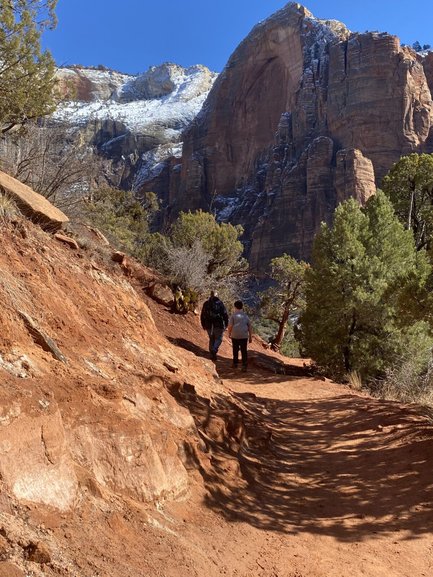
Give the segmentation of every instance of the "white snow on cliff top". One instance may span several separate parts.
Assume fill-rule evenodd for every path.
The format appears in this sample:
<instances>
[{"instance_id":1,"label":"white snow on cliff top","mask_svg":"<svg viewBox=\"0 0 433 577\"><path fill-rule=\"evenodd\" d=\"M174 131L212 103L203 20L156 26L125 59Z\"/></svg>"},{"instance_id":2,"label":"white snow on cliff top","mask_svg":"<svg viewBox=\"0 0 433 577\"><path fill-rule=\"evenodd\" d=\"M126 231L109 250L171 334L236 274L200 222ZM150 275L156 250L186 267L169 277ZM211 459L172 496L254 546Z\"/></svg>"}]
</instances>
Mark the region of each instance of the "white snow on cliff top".
<instances>
[{"instance_id":1,"label":"white snow on cliff top","mask_svg":"<svg viewBox=\"0 0 433 577\"><path fill-rule=\"evenodd\" d=\"M63 76L72 81L75 75L79 74L87 78L90 82L97 83L102 83L107 82L107 79L115 83L119 86L127 82L134 77L133 75L119 72L113 70L102 68L92 68L75 66L58 68L58 73Z\"/></svg>"},{"instance_id":2,"label":"white snow on cliff top","mask_svg":"<svg viewBox=\"0 0 433 577\"><path fill-rule=\"evenodd\" d=\"M95 100L91 102L71 101L61 104L52 117L56 120L62 120L74 125L84 125L92 120L114 120L124 123L126 128L136 133L163 131L167 138L175 139L180 131L192 121L202 107L203 103L217 76L205 67L198 65L186 69L176 65L166 64L159 67L154 67L142 75L136 76L122 75L111 71L89 70L81 70L80 74L96 85L92 94L96 94ZM108 83L115 84L115 89L110 98L106 99L97 96L97 88L98 83Z\"/></svg>"}]
</instances>

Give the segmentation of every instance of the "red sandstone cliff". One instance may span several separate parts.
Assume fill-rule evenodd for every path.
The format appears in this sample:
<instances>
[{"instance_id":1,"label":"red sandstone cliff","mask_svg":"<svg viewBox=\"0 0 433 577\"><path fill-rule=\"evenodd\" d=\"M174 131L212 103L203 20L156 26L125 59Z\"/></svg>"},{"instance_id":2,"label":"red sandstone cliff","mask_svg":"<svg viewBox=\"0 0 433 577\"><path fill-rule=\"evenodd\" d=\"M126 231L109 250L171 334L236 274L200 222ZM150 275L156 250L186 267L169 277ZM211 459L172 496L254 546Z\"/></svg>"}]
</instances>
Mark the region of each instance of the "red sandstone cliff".
<instances>
[{"instance_id":1,"label":"red sandstone cliff","mask_svg":"<svg viewBox=\"0 0 433 577\"><path fill-rule=\"evenodd\" d=\"M180 191L174 200L175 210L183 210L212 207L224 219L244 225L247 250L253 268L264 269L271 257L287 252L299 258L309 258L313 238L321 221L330 221L336 204L351 195L364 202L390 167L402 154L429 149L433 120L431 89L433 81L431 56L425 59L425 70L421 58L410 49L401 47L398 37L383 33L352 34L340 22L319 20L299 4L290 2L286 7L255 27L234 53L210 93L201 112L185 134Z\"/></svg>"}]
</instances>

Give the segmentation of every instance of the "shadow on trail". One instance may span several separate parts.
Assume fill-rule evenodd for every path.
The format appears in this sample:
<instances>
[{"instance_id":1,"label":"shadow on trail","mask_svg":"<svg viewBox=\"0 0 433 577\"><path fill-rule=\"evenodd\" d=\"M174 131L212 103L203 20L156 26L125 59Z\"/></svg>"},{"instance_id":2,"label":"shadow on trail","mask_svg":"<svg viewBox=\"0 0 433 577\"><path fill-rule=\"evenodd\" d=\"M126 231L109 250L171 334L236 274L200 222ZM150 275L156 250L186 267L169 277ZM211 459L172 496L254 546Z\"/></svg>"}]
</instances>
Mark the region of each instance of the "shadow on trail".
<instances>
[{"instance_id":1,"label":"shadow on trail","mask_svg":"<svg viewBox=\"0 0 433 577\"><path fill-rule=\"evenodd\" d=\"M216 367L221 376L225 378L240 378L245 381L257 382L257 377L254 372L257 369L266 371L266 377L270 382L275 380L275 375L285 375L297 377L305 377L311 374L308 367L299 367L289 363L285 363L277 358L267 354L253 350L248 352L249 358L249 371L244 374L240 374L240 365L238 371L232 370L232 358L223 356L220 351ZM200 357L210 359L210 354L207 350L193 342L183 338L168 337L169 341L176 346L180 347L191 352ZM262 383L265 374L261 373Z\"/></svg>"},{"instance_id":2,"label":"shadow on trail","mask_svg":"<svg viewBox=\"0 0 433 577\"><path fill-rule=\"evenodd\" d=\"M433 525L433 426L416 408L385 401L345 394L338 396L305 400L281 400L257 396L254 392L234 393L232 399L217 396L210 400L201 398L191 386L173 393L179 401L191 411L206 448L198 465L208 490L207 505L222 514L230 521L245 522L262 529L286 533L303 532L331 536L341 541L358 541L393 532L395 538L407 539L431 533ZM231 369L231 358L221 357L217 362L217 369L222 378L255 387L294 381L310 376L305 367L292 366L292 375L281 375L279 369L264 371L260 366L261 354L253 350L247 374ZM176 344L203 357L209 357L206 350L183 339L176 339Z\"/></svg>"},{"instance_id":3,"label":"shadow on trail","mask_svg":"<svg viewBox=\"0 0 433 577\"><path fill-rule=\"evenodd\" d=\"M180 347L193 353L197 356L209 359L210 357L209 352L195 343L192 342L186 339L182 338L167 337L170 342L174 345Z\"/></svg>"},{"instance_id":4,"label":"shadow on trail","mask_svg":"<svg viewBox=\"0 0 433 577\"><path fill-rule=\"evenodd\" d=\"M230 520L247 522L262 529L284 532L306 532L331 536L343 541L356 541L379 534L401 531L403 539L431 532L433 524L433 479L431 463L433 452L433 427L413 412L396 404L347 395L336 398L289 402L254 398L249 393L236 395L249 414L246 424L246 436L238 455L244 486L240 486L238 480L216 470L207 481L209 492L207 504ZM219 460L224 451L220 449Z\"/></svg>"}]
</instances>

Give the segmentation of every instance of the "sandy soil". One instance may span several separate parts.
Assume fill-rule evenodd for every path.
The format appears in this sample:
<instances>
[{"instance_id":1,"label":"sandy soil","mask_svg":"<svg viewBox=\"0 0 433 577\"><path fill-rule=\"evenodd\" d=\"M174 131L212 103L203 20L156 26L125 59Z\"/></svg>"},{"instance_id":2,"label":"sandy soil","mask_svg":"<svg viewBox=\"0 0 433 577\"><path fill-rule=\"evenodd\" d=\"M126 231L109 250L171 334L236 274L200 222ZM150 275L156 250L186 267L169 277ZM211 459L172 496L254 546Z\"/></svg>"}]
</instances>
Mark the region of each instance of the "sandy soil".
<instances>
[{"instance_id":1,"label":"sandy soil","mask_svg":"<svg viewBox=\"0 0 433 577\"><path fill-rule=\"evenodd\" d=\"M186 521L175 529L192 548L187 555L194 555L185 573L178 567L172 572L167 558L161 576L182 575L245 577L425 577L433 576L433 426L420 408L376 399L325 379L310 376L303 360L272 357L286 363L287 376L259 368L270 355L256 339L251 348L249 372L245 374L231 368L230 343L226 337L216 367L225 387L233 396L242 412L243 429L239 444L225 442L214 433L217 442L207 444L212 468L204 472L205 492L186 504L173 504L167 509L171 518ZM168 318L159 326L173 343L208 358L206 334L185 319L170 323ZM212 424L197 400L185 402L195 417L200 430L212 433ZM213 414L224 418L230 409L223 400L213 408ZM184 323L179 337L177 322Z\"/></svg>"}]
</instances>

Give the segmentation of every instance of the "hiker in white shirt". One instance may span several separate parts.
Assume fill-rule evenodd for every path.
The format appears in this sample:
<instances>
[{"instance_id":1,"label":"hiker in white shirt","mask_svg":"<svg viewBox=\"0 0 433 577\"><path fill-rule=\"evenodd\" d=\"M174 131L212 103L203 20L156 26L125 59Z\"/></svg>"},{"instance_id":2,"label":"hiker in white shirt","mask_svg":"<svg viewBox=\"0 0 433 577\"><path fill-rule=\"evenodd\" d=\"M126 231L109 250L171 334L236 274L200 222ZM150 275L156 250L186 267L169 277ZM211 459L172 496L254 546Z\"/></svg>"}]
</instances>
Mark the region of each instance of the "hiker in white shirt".
<instances>
[{"instance_id":1,"label":"hiker in white shirt","mask_svg":"<svg viewBox=\"0 0 433 577\"><path fill-rule=\"evenodd\" d=\"M235 369L238 365L239 350L241 351L242 365L242 370L247 371L247 348L248 342L252 343L252 329L250 320L247 314L243 310L243 302L239 300L234 303L234 311L229 319L228 328L228 336L232 339L233 355L233 366Z\"/></svg>"}]
</instances>

